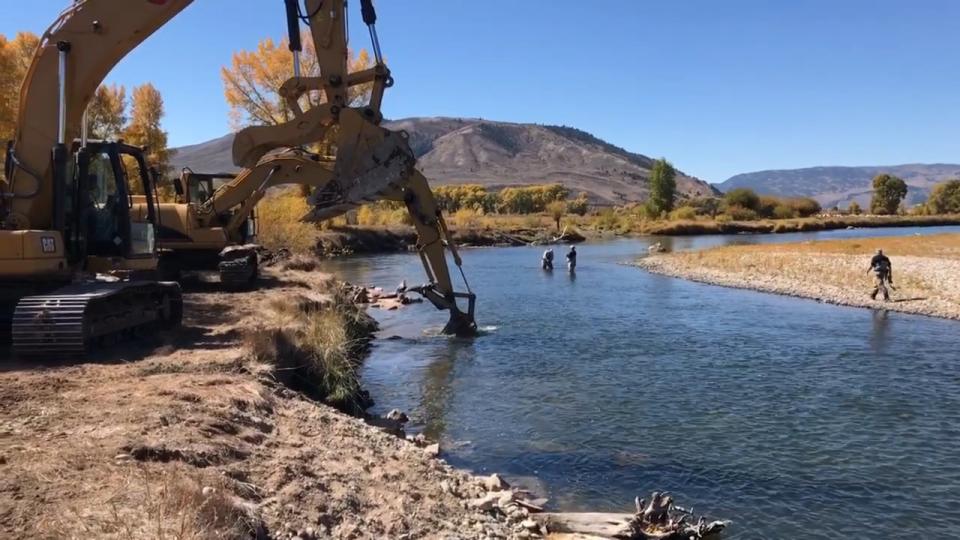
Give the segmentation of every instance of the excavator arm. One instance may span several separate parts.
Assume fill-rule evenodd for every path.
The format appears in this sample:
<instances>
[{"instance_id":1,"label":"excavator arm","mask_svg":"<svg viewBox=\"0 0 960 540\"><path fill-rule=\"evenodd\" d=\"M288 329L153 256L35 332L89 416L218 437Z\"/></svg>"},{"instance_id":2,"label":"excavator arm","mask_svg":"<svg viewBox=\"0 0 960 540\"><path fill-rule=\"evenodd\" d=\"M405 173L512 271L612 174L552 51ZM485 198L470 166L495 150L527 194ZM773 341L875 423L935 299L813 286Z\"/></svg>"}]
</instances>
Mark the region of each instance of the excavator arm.
<instances>
[{"instance_id":1,"label":"excavator arm","mask_svg":"<svg viewBox=\"0 0 960 540\"><path fill-rule=\"evenodd\" d=\"M325 184L316 188L309 199L314 208L305 219L317 221L331 218L366 203L381 200L397 200L405 203L418 233L417 246L429 283L408 290L420 293L438 308L449 312L450 318L443 333L465 336L476 334L477 328L474 317L475 298L464 278L467 292L455 292L446 257L448 250L457 266L461 268L461 260L425 178L415 167L416 159L407 141L407 134L382 128L380 107L384 93L394 82L383 60L375 27L376 15L371 0L360 0L362 16L369 29L376 62L374 67L352 74L347 72L346 17L346 0L305 0L303 11L298 0L286 0L291 47L294 54L295 76L283 84L280 91L294 117L291 121L275 126L257 126L241 130L234 139L233 156L235 164L242 167L256 167L268 152L280 147L294 147L324 139L332 126L338 126L337 152L332 174ZM320 72L318 77L299 77L298 51L299 43L298 19L306 22L311 30ZM371 98L365 106L351 106L349 89L362 84L371 84ZM301 106L301 97L308 92L320 92L325 98L321 105L305 110ZM467 300L466 311L459 307L458 300Z\"/></svg>"},{"instance_id":2,"label":"excavator arm","mask_svg":"<svg viewBox=\"0 0 960 540\"><path fill-rule=\"evenodd\" d=\"M219 187L210 198L203 202L197 209L199 226L204 227L214 226L217 217L226 212L231 212L230 217L224 228L228 238L235 242L240 241L239 232L242 225L252 213L256 205L266 194L268 189L275 186L293 184L304 185L315 188L322 188L331 181L333 165L331 160L310 154L299 149L290 149L281 153L269 156L250 169L244 169L231 181Z\"/></svg>"}]
</instances>

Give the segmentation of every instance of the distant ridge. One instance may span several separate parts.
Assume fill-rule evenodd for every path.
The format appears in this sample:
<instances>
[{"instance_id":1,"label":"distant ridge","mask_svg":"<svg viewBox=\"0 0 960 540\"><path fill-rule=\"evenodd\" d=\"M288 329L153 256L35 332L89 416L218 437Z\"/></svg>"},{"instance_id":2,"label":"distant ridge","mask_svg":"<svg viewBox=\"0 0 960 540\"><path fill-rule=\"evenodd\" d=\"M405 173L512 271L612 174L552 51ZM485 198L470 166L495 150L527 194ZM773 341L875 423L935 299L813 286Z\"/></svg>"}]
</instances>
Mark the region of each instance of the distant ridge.
<instances>
[{"instance_id":1,"label":"distant ridge","mask_svg":"<svg viewBox=\"0 0 960 540\"><path fill-rule=\"evenodd\" d=\"M949 179L960 178L960 164L905 164L892 166L828 167L816 167L797 169L760 171L736 175L718 185L722 191L743 187L750 188L761 194L784 196L806 196L816 198L826 209L835 206L845 207L854 201L863 207L868 206L872 191L872 178L879 174L888 173L904 179L908 186L907 206L925 201L932 186Z\"/></svg>"},{"instance_id":2,"label":"distant ridge","mask_svg":"<svg viewBox=\"0 0 960 540\"><path fill-rule=\"evenodd\" d=\"M595 203L620 204L645 200L647 196L649 175L653 160L646 156L625 150L583 131L572 127L514 123L462 118L428 117L412 118L384 122L386 128L407 130L411 146L418 158L420 167L434 185L473 183L484 185L494 189L511 185L561 183L574 193L586 192ZM176 170L186 165L197 171L235 171L231 158L232 134L199 144L178 148L172 160ZM717 193L714 187L699 179L678 172L678 191L688 196L705 196Z\"/></svg>"}]
</instances>

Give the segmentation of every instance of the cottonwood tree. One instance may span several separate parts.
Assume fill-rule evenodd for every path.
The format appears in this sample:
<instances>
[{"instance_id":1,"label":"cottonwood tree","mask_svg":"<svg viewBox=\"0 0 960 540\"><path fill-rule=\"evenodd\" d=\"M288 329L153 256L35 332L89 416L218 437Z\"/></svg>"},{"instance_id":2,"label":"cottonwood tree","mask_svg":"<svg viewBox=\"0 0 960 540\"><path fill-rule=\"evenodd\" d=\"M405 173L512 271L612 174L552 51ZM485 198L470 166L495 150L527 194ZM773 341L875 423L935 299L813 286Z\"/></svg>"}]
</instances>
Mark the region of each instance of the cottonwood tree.
<instances>
[{"instance_id":1,"label":"cottonwood tree","mask_svg":"<svg viewBox=\"0 0 960 540\"><path fill-rule=\"evenodd\" d=\"M161 177L167 176L171 168L170 163L172 153L168 147L168 136L161 126L161 120L164 115L163 100L159 91L150 82L136 87L132 90L131 111L129 123L123 131L123 139L128 144L145 147L147 163L158 171ZM132 180L137 178L136 164L127 160L126 163ZM131 186L138 194L141 190L140 182L132 181Z\"/></svg>"},{"instance_id":2,"label":"cottonwood tree","mask_svg":"<svg viewBox=\"0 0 960 540\"><path fill-rule=\"evenodd\" d=\"M268 38L260 41L256 49L251 51L241 50L232 55L231 65L221 69L225 97L230 109L230 117L232 128L237 129L252 125L278 125L293 119L293 113L278 93L280 87L293 74L293 62L286 38L278 42ZM320 71L311 35L307 31L303 36L303 51L301 55L301 74L305 77L319 77ZM359 71L372 66L372 61L366 50L361 49L358 54L348 53L348 68L350 72ZM350 88L350 106L357 106L368 101L372 90L371 83ZM304 111L325 102L325 97L321 91L311 91L302 96L300 106ZM317 150L324 153L333 153L331 141L335 140L336 127L328 131L327 140L319 144Z\"/></svg>"},{"instance_id":3,"label":"cottonwood tree","mask_svg":"<svg viewBox=\"0 0 960 540\"><path fill-rule=\"evenodd\" d=\"M855 201L853 201L848 205L847 212L852 215L860 215L862 211L860 205Z\"/></svg>"},{"instance_id":4,"label":"cottonwood tree","mask_svg":"<svg viewBox=\"0 0 960 540\"><path fill-rule=\"evenodd\" d=\"M124 86L113 85L101 85L96 91L87 108L87 125L90 136L95 139L110 140L116 140L121 136L127 122L126 111L127 107L126 90Z\"/></svg>"},{"instance_id":5,"label":"cottonwood tree","mask_svg":"<svg viewBox=\"0 0 960 540\"><path fill-rule=\"evenodd\" d=\"M651 171L650 182L650 195L647 204L648 212L654 216L659 216L666 212L670 212L673 208L674 200L676 192L675 169L664 157L655 162Z\"/></svg>"},{"instance_id":6,"label":"cottonwood tree","mask_svg":"<svg viewBox=\"0 0 960 540\"><path fill-rule=\"evenodd\" d=\"M547 204L546 209L547 214L555 221L557 231L559 232L562 218L564 217L567 211L567 201L556 200Z\"/></svg>"},{"instance_id":7,"label":"cottonwood tree","mask_svg":"<svg viewBox=\"0 0 960 540\"><path fill-rule=\"evenodd\" d=\"M960 213L960 180L955 179L938 184L933 188L926 204L926 208L929 213L936 214L953 214Z\"/></svg>"},{"instance_id":8,"label":"cottonwood tree","mask_svg":"<svg viewBox=\"0 0 960 540\"><path fill-rule=\"evenodd\" d=\"M870 205L871 213L878 214L896 214L901 202L907 194L907 186L903 180L895 176L887 174L880 174L875 177L872 182L873 188L873 194Z\"/></svg>"},{"instance_id":9,"label":"cottonwood tree","mask_svg":"<svg viewBox=\"0 0 960 540\"><path fill-rule=\"evenodd\" d=\"M39 41L38 36L29 32L20 32L10 41L0 33L0 144L4 145L15 136L17 116L19 107L20 89ZM0 179L4 174L0 169Z\"/></svg>"}]
</instances>

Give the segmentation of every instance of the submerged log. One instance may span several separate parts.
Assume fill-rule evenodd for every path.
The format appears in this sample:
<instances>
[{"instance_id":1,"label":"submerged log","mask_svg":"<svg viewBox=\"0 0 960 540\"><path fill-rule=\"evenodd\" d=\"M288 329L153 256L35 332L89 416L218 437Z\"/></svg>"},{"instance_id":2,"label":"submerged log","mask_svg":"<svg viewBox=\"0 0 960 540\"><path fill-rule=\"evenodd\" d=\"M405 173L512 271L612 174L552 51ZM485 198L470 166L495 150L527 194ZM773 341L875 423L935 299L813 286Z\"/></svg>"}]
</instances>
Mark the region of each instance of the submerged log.
<instances>
[{"instance_id":1,"label":"submerged log","mask_svg":"<svg viewBox=\"0 0 960 540\"><path fill-rule=\"evenodd\" d=\"M553 533L564 533L570 535L584 535L588 538L614 538L626 540L693 540L717 538L720 532L729 522L723 521L707 522L704 517L694 520L692 513L673 504L672 498L668 493L652 492L649 502L639 498L635 498L636 514L602 513L552 513L536 514L531 516Z\"/></svg>"}]
</instances>

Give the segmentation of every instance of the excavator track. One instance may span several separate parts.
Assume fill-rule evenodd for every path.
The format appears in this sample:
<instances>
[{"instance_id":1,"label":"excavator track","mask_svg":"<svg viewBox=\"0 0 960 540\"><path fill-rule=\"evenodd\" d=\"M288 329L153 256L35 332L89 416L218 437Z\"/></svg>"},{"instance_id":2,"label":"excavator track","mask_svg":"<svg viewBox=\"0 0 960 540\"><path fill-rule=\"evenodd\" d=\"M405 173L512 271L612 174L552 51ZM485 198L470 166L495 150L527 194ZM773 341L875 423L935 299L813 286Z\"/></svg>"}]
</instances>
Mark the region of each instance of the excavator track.
<instances>
[{"instance_id":1,"label":"excavator track","mask_svg":"<svg viewBox=\"0 0 960 540\"><path fill-rule=\"evenodd\" d=\"M220 252L221 261L217 264L221 283L226 287L232 289L238 289L252 286L256 281L259 273L258 267L257 245L248 244L237 246L229 246Z\"/></svg>"},{"instance_id":2,"label":"excavator track","mask_svg":"<svg viewBox=\"0 0 960 540\"><path fill-rule=\"evenodd\" d=\"M14 312L11 329L14 354L22 356L73 357L85 355L94 344L103 339L119 336L148 327L177 327L182 319L182 297L179 285L175 283L142 281L122 282L93 282L69 285L46 294L29 296L20 299Z\"/></svg>"}]
</instances>

